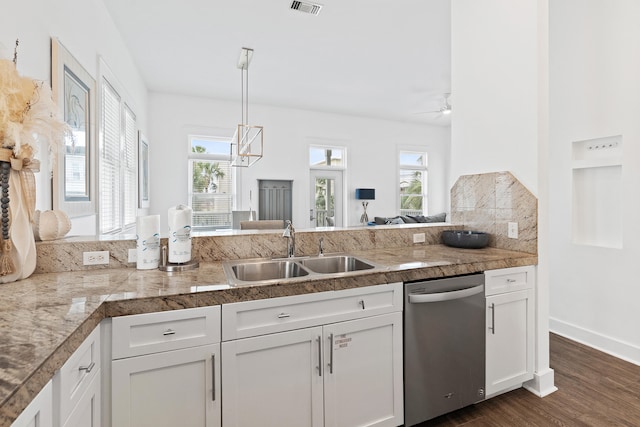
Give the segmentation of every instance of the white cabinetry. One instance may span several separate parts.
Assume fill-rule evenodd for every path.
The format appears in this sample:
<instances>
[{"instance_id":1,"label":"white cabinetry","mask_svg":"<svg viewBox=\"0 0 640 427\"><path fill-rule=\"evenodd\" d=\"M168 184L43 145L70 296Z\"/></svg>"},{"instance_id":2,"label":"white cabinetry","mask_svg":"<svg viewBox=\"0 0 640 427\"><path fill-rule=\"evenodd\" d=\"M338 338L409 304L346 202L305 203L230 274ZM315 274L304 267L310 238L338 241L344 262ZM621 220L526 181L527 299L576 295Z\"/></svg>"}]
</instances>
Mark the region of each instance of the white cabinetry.
<instances>
[{"instance_id":1,"label":"white cabinetry","mask_svg":"<svg viewBox=\"0 0 640 427\"><path fill-rule=\"evenodd\" d=\"M112 328L113 339L112 344L113 359L112 366L112 426L124 427L165 426L202 427L220 427L220 306L118 317L113 319Z\"/></svg>"},{"instance_id":2,"label":"white cabinetry","mask_svg":"<svg viewBox=\"0 0 640 427\"><path fill-rule=\"evenodd\" d=\"M534 343L535 325L534 321L535 305L534 295L535 277L535 266L525 266L498 270L486 271L485 276L486 301L487 305L486 316L487 333L486 338L486 391L487 397L521 386L523 382L533 378L534 360Z\"/></svg>"},{"instance_id":3,"label":"white cabinetry","mask_svg":"<svg viewBox=\"0 0 640 427\"><path fill-rule=\"evenodd\" d=\"M54 408L61 427L100 427L101 403L100 395L101 385L101 355L100 351L101 329L99 324L65 363L53 379L54 391Z\"/></svg>"},{"instance_id":4,"label":"white cabinetry","mask_svg":"<svg viewBox=\"0 0 640 427\"><path fill-rule=\"evenodd\" d=\"M52 381L49 381L45 386L11 425L13 427L53 427L53 420Z\"/></svg>"},{"instance_id":5,"label":"white cabinetry","mask_svg":"<svg viewBox=\"0 0 640 427\"><path fill-rule=\"evenodd\" d=\"M290 426L397 426L403 423L402 375L402 285L398 283L354 289L223 305L222 386L225 394L223 404L223 423L225 427L267 425Z\"/></svg>"}]
</instances>

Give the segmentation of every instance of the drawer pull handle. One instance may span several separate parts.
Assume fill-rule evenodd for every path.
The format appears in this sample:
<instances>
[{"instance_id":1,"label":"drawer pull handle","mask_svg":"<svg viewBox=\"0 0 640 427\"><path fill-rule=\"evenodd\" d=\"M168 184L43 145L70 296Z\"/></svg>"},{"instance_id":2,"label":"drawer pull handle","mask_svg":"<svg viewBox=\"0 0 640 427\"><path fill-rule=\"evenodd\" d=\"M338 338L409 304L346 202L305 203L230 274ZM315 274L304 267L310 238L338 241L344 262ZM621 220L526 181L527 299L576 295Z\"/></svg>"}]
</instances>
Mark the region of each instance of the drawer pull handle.
<instances>
[{"instance_id":1,"label":"drawer pull handle","mask_svg":"<svg viewBox=\"0 0 640 427\"><path fill-rule=\"evenodd\" d=\"M329 369L329 373L333 375L334 356L333 352L334 350L334 346L333 348L334 343L333 339L334 335L330 334L328 338L328 339L330 343L330 352Z\"/></svg>"},{"instance_id":2,"label":"drawer pull handle","mask_svg":"<svg viewBox=\"0 0 640 427\"><path fill-rule=\"evenodd\" d=\"M491 308L491 326L487 329L491 330L492 335L495 335L495 303L492 303L489 307L490 310Z\"/></svg>"},{"instance_id":3,"label":"drawer pull handle","mask_svg":"<svg viewBox=\"0 0 640 427\"><path fill-rule=\"evenodd\" d=\"M212 401L216 401L216 379L215 370L216 372L215 354L212 354L211 358L212 362Z\"/></svg>"},{"instance_id":4,"label":"drawer pull handle","mask_svg":"<svg viewBox=\"0 0 640 427\"><path fill-rule=\"evenodd\" d=\"M362 307L363 311L365 308L365 304L364 300L361 300L357 303Z\"/></svg>"},{"instance_id":5,"label":"drawer pull handle","mask_svg":"<svg viewBox=\"0 0 640 427\"><path fill-rule=\"evenodd\" d=\"M516 281L516 279L508 279L510 278L506 279L507 283L515 283Z\"/></svg>"},{"instance_id":6,"label":"drawer pull handle","mask_svg":"<svg viewBox=\"0 0 640 427\"><path fill-rule=\"evenodd\" d=\"M290 317L290 314L286 313L281 313L277 316L279 319L288 318Z\"/></svg>"},{"instance_id":7,"label":"drawer pull handle","mask_svg":"<svg viewBox=\"0 0 640 427\"><path fill-rule=\"evenodd\" d=\"M86 366L81 366L77 369L80 371L85 371L87 374L91 372L95 366L95 362L91 362L90 365Z\"/></svg>"},{"instance_id":8,"label":"drawer pull handle","mask_svg":"<svg viewBox=\"0 0 640 427\"><path fill-rule=\"evenodd\" d=\"M321 338L319 335L316 340L317 340L318 350L318 372L320 377L322 377L322 372L323 368L322 363L322 353Z\"/></svg>"},{"instance_id":9,"label":"drawer pull handle","mask_svg":"<svg viewBox=\"0 0 640 427\"><path fill-rule=\"evenodd\" d=\"M176 331L171 329L168 329L162 333L164 334L162 335L167 336L176 334Z\"/></svg>"}]
</instances>

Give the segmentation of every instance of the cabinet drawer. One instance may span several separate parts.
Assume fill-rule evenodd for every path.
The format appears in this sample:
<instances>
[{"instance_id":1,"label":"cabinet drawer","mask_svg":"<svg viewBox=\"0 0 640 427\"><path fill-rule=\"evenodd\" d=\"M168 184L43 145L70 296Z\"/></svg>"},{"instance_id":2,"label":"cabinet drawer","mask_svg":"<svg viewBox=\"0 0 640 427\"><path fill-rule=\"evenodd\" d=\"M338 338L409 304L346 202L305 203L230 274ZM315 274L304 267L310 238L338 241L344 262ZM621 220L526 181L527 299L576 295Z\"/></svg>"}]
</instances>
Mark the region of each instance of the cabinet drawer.
<instances>
[{"instance_id":1,"label":"cabinet drawer","mask_svg":"<svg viewBox=\"0 0 640 427\"><path fill-rule=\"evenodd\" d=\"M112 321L112 358L116 359L190 347L220 342L220 306L215 306L127 316L115 317Z\"/></svg>"},{"instance_id":2,"label":"cabinet drawer","mask_svg":"<svg viewBox=\"0 0 640 427\"><path fill-rule=\"evenodd\" d=\"M56 392L54 394L59 401L60 420L66 420L76 406L95 377L99 375L101 365L100 354L100 325L98 325L65 363L61 368L59 374L54 377L54 388Z\"/></svg>"},{"instance_id":3,"label":"cabinet drawer","mask_svg":"<svg viewBox=\"0 0 640 427\"><path fill-rule=\"evenodd\" d=\"M320 325L335 322L388 313L402 310L402 283L389 284L365 287L332 292L325 292L295 296L228 304L222 305L222 337L223 341Z\"/></svg>"},{"instance_id":4,"label":"cabinet drawer","mask_svg":"<svg viewBox=\"0 0 640 427\"><path fill-rule=\"evenodd\" d=\"M495 270L485 271L485 295L491 295L533 288L535 284L535 266L525 266L523 267L517 267Z\"/></svg>"}]
</instances>

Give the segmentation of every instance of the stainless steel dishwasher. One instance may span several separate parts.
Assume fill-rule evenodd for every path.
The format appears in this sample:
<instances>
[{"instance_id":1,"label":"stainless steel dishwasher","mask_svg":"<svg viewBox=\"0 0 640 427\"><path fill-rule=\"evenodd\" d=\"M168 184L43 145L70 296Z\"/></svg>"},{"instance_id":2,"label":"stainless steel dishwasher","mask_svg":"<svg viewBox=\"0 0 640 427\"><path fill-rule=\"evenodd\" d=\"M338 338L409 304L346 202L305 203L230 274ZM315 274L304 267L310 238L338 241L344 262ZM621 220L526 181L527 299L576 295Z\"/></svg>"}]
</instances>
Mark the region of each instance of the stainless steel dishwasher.
<instances>
[{"instance_id":1,"label":"stainless steel dishwasher","mask_svg":"<svg viewBox=\"0 0 640 427\"><path fill-rule=\"evenodd\" d=\"M406 283L404 289L404 380L405 426L410 426L483 400L485 383L485 302L483 273L443 279Z\"/></svg>"}]
</instances>

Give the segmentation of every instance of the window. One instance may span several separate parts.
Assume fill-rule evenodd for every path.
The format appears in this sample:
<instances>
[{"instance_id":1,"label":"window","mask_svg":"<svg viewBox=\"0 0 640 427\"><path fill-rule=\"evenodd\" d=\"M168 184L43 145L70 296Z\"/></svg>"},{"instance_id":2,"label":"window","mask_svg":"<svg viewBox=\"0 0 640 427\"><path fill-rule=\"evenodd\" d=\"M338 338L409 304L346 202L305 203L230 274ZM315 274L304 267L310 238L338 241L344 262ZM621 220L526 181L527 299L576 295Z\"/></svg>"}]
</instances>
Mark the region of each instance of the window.
<instances>
[{"instance_id":1,"label":"window","mask_svg":"<svg viewBox=\"0 0 640 427\"><path fill-rule=\"evenodd\" d=\"M101 116L100 125L101 129L99 145L100 201L99 230L101 234L120 232L135 225L137 201L136 183L137 175L136 159L137 139L136 117L132 110L123 99L120 93L107 77L103 75L101 89Z\"/></svg>"},{"instance_id":2,"label":"window","mask_svg":"<svg viewBox=\"0 0 640 427\"><path fill-rule=\"evenodd\" d=\"M227 138L222 138L198 136L189 136L190 147L189 160L189 204L193 210L193 227L214 229L231 228L232 222L231 214L233 207L233 187L235 168L231 168L230 156L231 140Z\"/></svg>"},{"instance_id":3,"label":"window","mask_svg":"<svg viewBox=\"0 0 640 427\"><path fill-rule=\"evenodd\" d=\"M399 193L400 215L423 215L428 212L427 205L427 153L416 151L399 151Z\"/></svg>"},{"instance_id":4,"label":"window","mask_svg":"<svg viewBox=\"0 0 640 427\"><path fill-rule=\"evenodd\" d=\"M346 167L344 156L345 149L338 147L329 147L311 146L309 151L310 155L310 168L323 168L327 167L344 169Z\"/></svg>"},{"instance_id":5,"label":"window","mask_svg":"<svg viewBox=\"0 0 640 427\"><path fill-rule=\"evenodd\" d=\"M316 146L311 145L309 151L310 179L310 191L311 195L310 214L312 227L342 226L343 208L342 204L343 184L343 172L346 168L346 147Z\"/></svg>"}]
</instances>

